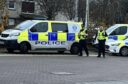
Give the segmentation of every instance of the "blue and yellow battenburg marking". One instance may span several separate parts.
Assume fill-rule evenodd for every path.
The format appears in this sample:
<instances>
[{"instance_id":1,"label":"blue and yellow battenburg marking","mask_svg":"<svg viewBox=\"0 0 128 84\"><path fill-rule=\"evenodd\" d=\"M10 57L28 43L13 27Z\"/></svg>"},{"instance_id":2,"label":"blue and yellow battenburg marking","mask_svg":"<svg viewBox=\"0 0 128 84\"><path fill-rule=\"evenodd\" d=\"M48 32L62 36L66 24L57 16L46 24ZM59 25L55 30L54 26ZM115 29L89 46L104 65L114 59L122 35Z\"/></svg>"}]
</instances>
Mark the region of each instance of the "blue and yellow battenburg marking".
<instances>
[{"instance_id":1,"label":"blue and yellow battenburg marking","mask_svg":"<svg viewBox=\"0 0 128 84\"><path fill-rule=\"evenodd\" d=\"M120 48L123 46L128 46L128 42L123 42L123 41L117 46Z\"/></svg>"},{"instance_id":2,"label":"blue and yellow battenburg marking","mask_svg":"<svg viewBox=\"0 0 128 84\"><path fill-rule=\"evenodd\" d=\"M124 35L119 35L121 36L111 36L107 37L107 39L111 39L116 41L117 40L123 40L127 38L128 38L128 36Z\"/></svg>"},{"instance_id":3,"label":"blue and yellow battenburg marking","mask_svg":"<svg viewBox=\"0 0 128 84\"><path fill-rule=\"evenodd\" d=\"M58 40L63 41L75 41L76 37L75 33L60 33L55 32L51 33L48 33L48 35L46 38L42 38L42 40L43 42L44 40L43 39L46 39L47 38L49 42L50 41L60 41ZM42 33L42 35L36 34L32 34L34 33L29 32L28 37L29 37L29 41L38 41L41 39L38 39L44 36Z\"/></svg>"},{"instance_id":4,"label":"blue and yellow battenburg marking","mask_svg":"<svg viewBox=\"0 0 128 84\"><path fill-rule=\"evenodd\" d=\"M128 42L126 42L125 43L128 47Z\"/></svg>"},{"instance_id":5,"label":"blue and yellow battenburg marking","mask_svg":"<svg viewBox=\"0 0 128 84\"><path fill-rule=\"evenodd\" d=\"M118 40L118 37L116 36L109 36L108 39Z\"/></svg>"}]
</instances>

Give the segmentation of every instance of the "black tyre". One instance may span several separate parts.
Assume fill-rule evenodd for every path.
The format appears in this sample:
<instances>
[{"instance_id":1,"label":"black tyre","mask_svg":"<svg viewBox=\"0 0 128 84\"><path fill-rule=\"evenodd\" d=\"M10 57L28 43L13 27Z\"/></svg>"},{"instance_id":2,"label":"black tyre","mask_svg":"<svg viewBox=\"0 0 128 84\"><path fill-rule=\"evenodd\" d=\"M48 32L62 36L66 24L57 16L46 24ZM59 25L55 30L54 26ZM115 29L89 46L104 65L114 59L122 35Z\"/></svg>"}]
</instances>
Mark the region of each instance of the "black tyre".
<instances>
[{"instance_id":1,"label":"black tyre","mask_svg":"<svg viewBox=\"0 0 128 84\"><path fill-rule=\"evenodd\" d=\"M128 47L122 47L120 51L120 54L123 56L128 56Z\"/></svg>"},{"instance_id":2,"label":"black tyre","mask_svg":"<svg viewBox=\"0 0 128 84\"><path fill-rule=\"evenodd\" d=\"M58 51L59 54L62 54L66 51Z\"/></svg>"},{"instance_id":3,"label":"black tyre","mask_svg":"<svg viewBox=\"0 0 128 84\"><path fill-rule=\"evenodd\" d=\"M24 42L20 44L20 52L24 54L27 53L28 53L28 48L27 43Z\"/></svg>"},{"instance_id":4,"label":"black tyre","mask_svg":"<svg viewBox=\"0 0 128 84\"><path fill-rule=\"evenodd\" d=\"M71 46L70 53L73 54L78 54L79 52L79 44L74 44Z\"/></svg>"},{"instance_id":5,"label":"black tyre","mask_svg":"<svg viewBox=\"0 0 128 84\"><path fill-rule=\"evenodd\" d=\"M13 53L14 51L14 49L8 48L7 49L8 53Z\"/></svg>"}]
</instances>

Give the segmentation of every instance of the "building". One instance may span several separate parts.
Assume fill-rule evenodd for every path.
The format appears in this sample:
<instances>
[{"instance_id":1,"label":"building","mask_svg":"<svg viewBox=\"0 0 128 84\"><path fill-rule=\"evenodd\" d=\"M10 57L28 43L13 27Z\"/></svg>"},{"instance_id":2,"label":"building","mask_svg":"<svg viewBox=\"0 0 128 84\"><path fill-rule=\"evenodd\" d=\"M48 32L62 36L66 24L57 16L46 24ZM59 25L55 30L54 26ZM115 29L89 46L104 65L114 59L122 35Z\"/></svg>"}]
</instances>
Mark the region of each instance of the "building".
<instances>
[{"instance_id":1,"label":"building","mask_svg":"<svg viewBox=\"0 0 128 84\"><path fill-rule=\"evenodd\" d=\"M14 25L24 20L29 19L42 18L43 20L43 16L40 15L40 13L39 8L41 7L39 7L37 2L34 0L7 0L6 4L7 2L6 6L7 4L6 8L7 6L9 13L9 25Z\"/></svg>"}]
</instances>

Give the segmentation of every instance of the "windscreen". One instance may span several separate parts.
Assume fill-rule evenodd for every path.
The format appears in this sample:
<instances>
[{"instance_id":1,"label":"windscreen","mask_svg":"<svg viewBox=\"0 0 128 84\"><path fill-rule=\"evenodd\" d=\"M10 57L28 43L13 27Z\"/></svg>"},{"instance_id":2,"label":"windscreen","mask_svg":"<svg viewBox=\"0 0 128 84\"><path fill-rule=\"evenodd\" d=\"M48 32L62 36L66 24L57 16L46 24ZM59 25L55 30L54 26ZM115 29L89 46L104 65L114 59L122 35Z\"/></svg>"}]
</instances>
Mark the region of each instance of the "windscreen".
<instances>
[{"instance_id":1,"label":"windscreen","mask_svg":"<svg viewBox=\"0 0 128 84\"><path fill-rule=\"evenodd\" d=\"M33 25L35 23L33 21L27 20L29 21L25 21L16 26L15 29L22 30L26 29Z\"/></svg>"}]
</instances>

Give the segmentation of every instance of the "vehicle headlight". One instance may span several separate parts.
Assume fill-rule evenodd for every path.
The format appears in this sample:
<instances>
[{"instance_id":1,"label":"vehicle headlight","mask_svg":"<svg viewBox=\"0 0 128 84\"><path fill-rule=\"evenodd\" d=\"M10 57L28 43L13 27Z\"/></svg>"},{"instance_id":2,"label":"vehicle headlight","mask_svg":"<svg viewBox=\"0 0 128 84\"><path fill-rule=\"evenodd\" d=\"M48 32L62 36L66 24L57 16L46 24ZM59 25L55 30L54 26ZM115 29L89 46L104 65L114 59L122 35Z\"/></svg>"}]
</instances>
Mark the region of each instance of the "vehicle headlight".
<instances>
[{"instance_id":1,"label":"vehicle headlight","mask_svg":"<svg viewBox=\"0 0 128 84\"><path fill-rule=\"evenodd\" d=\"M11 37L14 36L19 36L20 33L15 33L13 34L8 35Z\"/></svg>"},{"instance_id":2,"label":"vehicle headlight","mask_svg":"<svg viewBox=\"0 0 128 84\"><path fill-rule=\"evenodd\" d=\"M111 46L118 46L122 43L117 43L115 44L111 44Z\"/></svg>"}]
</instances>

